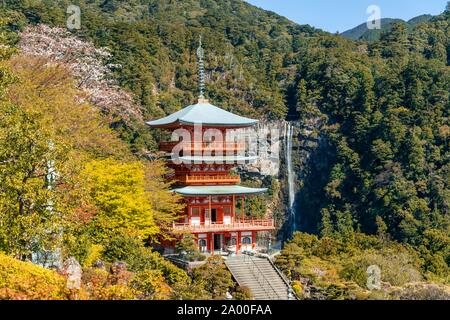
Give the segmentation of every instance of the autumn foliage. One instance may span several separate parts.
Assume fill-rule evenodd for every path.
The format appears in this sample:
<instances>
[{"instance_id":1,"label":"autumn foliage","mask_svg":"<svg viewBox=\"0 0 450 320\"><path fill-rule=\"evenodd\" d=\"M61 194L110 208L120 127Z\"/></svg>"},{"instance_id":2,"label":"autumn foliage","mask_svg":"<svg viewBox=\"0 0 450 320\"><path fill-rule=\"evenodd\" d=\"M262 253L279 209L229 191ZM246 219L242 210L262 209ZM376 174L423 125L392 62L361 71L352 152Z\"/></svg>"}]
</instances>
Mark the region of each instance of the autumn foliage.
<instances>
[{"instance_id":1,"label":"autumn foliage","mask_svg":"<svg viewBox=\"0 0 450 320\"><path fill-rule=\"evenodd\" d=\"M67 299L69 293L66 288L66 282L64 277L52 270L45 269L29 262L23 262L0 253L0 299L23 300L39 299L40 300L58 300Z\"/></svg>"}]
</instances>

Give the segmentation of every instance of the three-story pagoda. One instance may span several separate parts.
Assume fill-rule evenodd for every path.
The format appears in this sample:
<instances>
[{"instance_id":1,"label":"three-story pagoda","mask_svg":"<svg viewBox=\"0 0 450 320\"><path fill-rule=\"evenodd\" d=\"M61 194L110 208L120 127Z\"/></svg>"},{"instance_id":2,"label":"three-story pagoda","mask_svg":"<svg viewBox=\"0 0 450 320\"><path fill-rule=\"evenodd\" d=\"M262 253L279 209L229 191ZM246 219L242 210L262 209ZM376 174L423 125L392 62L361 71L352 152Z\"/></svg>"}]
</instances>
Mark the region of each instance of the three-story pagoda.
<instances>
[{"instance_id":1,"label":"three-story pagoda","mask_svg":"<svg viewBox=\"0 0 450 320\"><path fill-rule=\"evenodd\" d=\"M203 72L203 53L200 45L198 52L200 69L200 96L197 103L189 106L164 118L147 122L148 126L167 130L172 133L181 130L187 134L182 141L161 142L160 150L168 154L168 166L174 170L174 178L176 182L173 191L182 196L185 203L185 212L180 212L180 218L173 226L172 233L179 239L186 233L193 234L200 251L209 253L229 251L238 252L254 250L256 246L257 232L274 230L274 223L272 219L254 219L251 212L245 212L245 198L267 192L266 188L252 188L240 186L240 176L231 172L239 164L252 162L257 160L257 156L251 156L246 153L246 144L235 139L230 140L229 132L255 126L259 121L231 113L211 104L203 96L204 77ZM169 247L175 247L176 243L170 243Z\"/></svg>"}]
</instances>

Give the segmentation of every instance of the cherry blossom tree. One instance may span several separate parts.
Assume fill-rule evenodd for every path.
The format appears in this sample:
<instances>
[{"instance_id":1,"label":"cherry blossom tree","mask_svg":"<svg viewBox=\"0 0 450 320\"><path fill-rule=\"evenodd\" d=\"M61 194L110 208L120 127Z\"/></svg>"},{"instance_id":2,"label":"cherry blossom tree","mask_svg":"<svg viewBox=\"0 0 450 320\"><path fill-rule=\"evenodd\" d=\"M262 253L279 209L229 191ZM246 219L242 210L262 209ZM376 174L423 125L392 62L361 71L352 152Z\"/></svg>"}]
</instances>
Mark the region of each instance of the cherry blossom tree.
<instances>
[{"instance_id":1,"label":"cherry blossom tree","mask_svg":"<svg viewBox=\"0 0 450 320\"><path fill-rule=\"evenodd\" d=\"M81 39L73 35L68 31L62 28L53 28L44 24L40 24L36 26L29 26L20 33L21 39L19 43L19 47L24 54L35 56L43 56L56 63L66 65L72 73L77 82L77 86L87 95L79 99L86 99L100 110L111 118L120 117L128 122L132 119L137 119L142 120L142 116L140 106L134 99L132 94L122 89L112 77L113 69L121 66L109 63L112 55L107 48L97 48L90 42Z\"/></svg>"}]
</instances>

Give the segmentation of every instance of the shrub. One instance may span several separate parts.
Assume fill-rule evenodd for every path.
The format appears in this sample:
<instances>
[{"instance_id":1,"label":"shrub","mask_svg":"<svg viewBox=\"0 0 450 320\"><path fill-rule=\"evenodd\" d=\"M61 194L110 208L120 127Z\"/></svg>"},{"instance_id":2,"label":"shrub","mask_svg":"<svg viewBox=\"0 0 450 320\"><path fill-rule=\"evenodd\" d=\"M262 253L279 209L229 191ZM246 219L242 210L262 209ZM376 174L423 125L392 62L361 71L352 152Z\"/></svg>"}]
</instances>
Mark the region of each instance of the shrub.
<instances>
[{"instance_id":1,"label":"shrub","mask_svg":"<svg viewBox=\"0 0 450 320\"><path fill-rule=\"evenodd\" d=\"M172 287L172 291L171 298L173 300L207 300L211 298L210 293L205 290L204 282L200 281L188 281L186 282L175 283Z\"/></svg>"},{"instance_id":2,"label":"shrub","mask_svg":"<svg viewBox=\"0 0 450 320\"><path fill-rule=\"evenodd\" d=\"M83 276L83 281L81 295L81 299L102 300L135 300L137 295L135 290L129 286L129 278L132 276L129 274L123 279L118 280L117 275L113 275L105 270L96 268L89 268L84 271Z\"/></svg>"},{"instance_id":3,"label":"shrub","mask_svg":"<svg viewBox=\"0 0 450 320\"><path fill-rule=\"evenodd\" d=\"M297 280L292 282L292 288L298 297L303 297L304 292L303 291L303 286L301 282Z\"/></svg>"},{"instance_id":4,"label":"shrub","mask_svg":"<svg viewBox=\"0 0 450 320\"><path fill-rule=\"evenodd\" d=\"M450 288L447 286L438 285L434 284L410 284L399 290L395 291L390 295L401 300L450 300Z\"/></svg>"},{"instance_id":5,"label":"shrub","mask_svg":"<svg viewBox=\"0 0 450 320\"><path fill-rule=\"evenodd\" d=\"M233 299L236 300L253 300L253 295L250 289L251 288L249 288L245 286L237 286L233 294Z\"/></svg>"},{"instance_id":6,"label":"shrub","mask_svg":"<svg viewBox=\"0 0 450 320\"><path fill-rule=\"evenodd\" d=\"M171 289L165 281L164 277L160 271L149 270L136 274L131 283L131 286L138 291L138 298L146 300L166 300L170 298L171 294Z\"/></svg>"},{"instance_id":7,"label":"shrub","mask_svg":"<svg viewBox=\"0 0 450 320\"><path fill-rule=\"evenodd\" d=\"M201 253L198 249L195 243L193 236L191 234L187 234L185 235L184 235L181 241L177 243L177 249L178 253L184 252L185 253L183 257L183 259L187 260L188 261L204 261L207 257Z\"/></svg>"},{"instance_id":8,"label":"shrub","mask_svg":"<svg viewBox=\"0 0 450 320\"><path fill-rule=\"evenodd\" d=\"M0 253L0 299L23 300L60 300L67 299L69 293L66 288L66 279L55 271L46 269L28 262L23 262Z\"/></svg>"},{"instance_id":9,"label":"shrub","mask_svg":"<svg viewBox=\"0 0 450 320\"><path fill-rule=\"evenodd\" d=\"M108 262L122 261L126 262L130 270L137 273L149 270L160 270L169 285L172 285L179 282L187 282L189 278L186 272L166 260L156 252L152 252L150 248L145 248L143 242L127 235L119 234L110 239L110 241L105 245L102 256Z\"/></svg>"},{"instance_id":10,"label":"shrub","mask_svg":"<svg viewBox=\"0 0 450 320\"><path fill-rule=\"evenodd\" d=\"M340 274L344 279L351 280L357 283L360 287L365 288L366 286L368 274L367 273L367 268L372 265L377 265L381 270L381 280L395 286L400 286L406 283L420 281L422 277L412 257L406 252L401 252L393 250L387 250L374 252L369 250L360 255L352 257L349 262L345 264L343 269Z\"/></svg>"},{"instance_id":11,"label":"shrub","mask_svg":"<svg viewBox=\"0 0 450 320\"><path fill-rule=\"evenodd\" d=\"M224 299L227 291L234 286L231 273L228 270L225 265L222 257L218 256L211 256L204 265L194 269L193 276L194 280L201 281L205 283L205 288L210 294L212 299Z\"/></svg>"}]
</instances>

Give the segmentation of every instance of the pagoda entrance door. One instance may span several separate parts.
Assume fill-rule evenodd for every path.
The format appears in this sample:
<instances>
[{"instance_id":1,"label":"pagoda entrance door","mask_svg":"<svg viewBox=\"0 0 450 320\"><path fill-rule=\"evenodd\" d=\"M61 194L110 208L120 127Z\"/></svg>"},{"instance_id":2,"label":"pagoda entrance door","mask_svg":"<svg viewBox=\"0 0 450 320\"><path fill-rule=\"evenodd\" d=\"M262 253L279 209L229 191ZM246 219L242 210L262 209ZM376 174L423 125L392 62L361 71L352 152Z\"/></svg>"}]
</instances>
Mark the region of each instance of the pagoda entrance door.
<instances>
[{"instance_id":1,"label":"pagoda entrance door","mask_svg":"<svg viewBox=\"0 0 450 320\"><path fill-rule=\"evenodd\" d=\"M223 245L224 235L222 234L214 234L214 250L221 250L223 249Z\"/></svg>"},{"instance_id":2,"label":"pagoda entrance door","mask_svg":"<svg viewBox=\"0 0 450 320\"><path fill-rule=\"evenodd\" d=\"M212 223L216 223L217 221L217 209L211 209L211 219Z\"/></svg>"}]
</instances>

